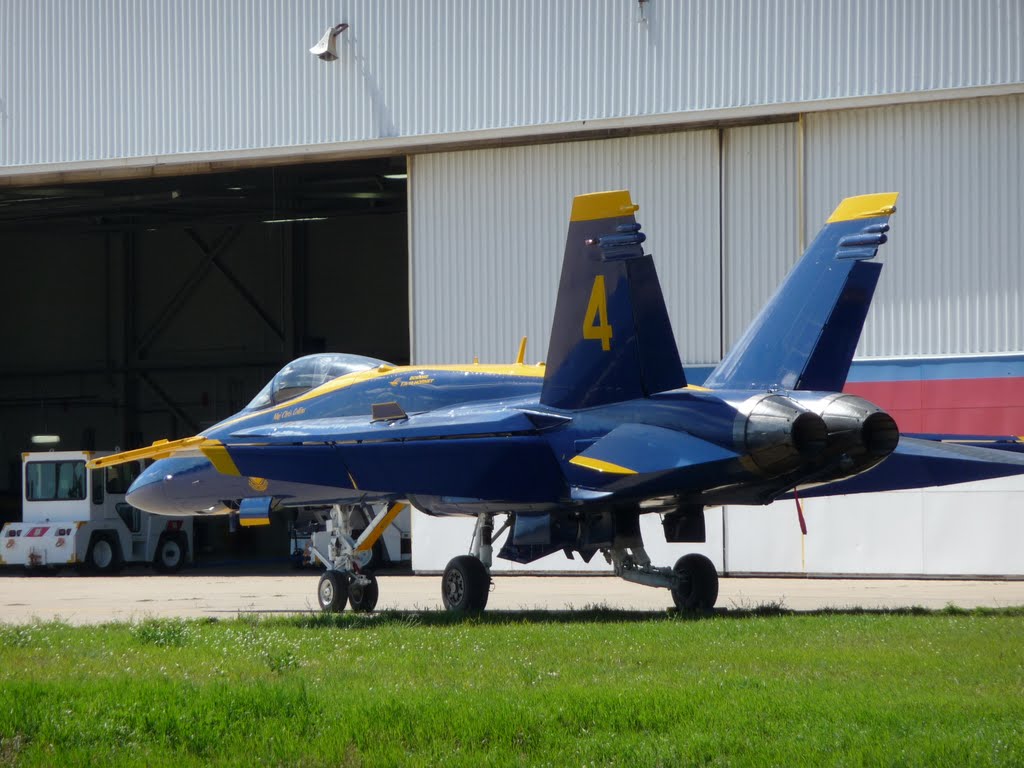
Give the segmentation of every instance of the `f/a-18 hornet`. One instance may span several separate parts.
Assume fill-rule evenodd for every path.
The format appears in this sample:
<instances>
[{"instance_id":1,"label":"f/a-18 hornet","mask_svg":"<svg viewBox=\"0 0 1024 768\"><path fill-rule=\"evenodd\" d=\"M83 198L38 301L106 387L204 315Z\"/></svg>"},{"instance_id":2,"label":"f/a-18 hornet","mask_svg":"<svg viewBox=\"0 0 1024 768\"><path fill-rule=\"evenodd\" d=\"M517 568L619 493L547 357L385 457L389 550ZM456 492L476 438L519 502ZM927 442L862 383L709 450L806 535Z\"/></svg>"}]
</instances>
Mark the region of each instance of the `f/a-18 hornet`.
<instances>
[{"instance_id":1,"label":"f/a-18 hornet","mask_svg":"<svg viewBox=\"0 0 1024 768\"><path fill-rule=\"evenodd\" d=\"M680 609L709 610L718 598L718 576L711 560L694 552L667 568L651 564L640 535L639 515L658 513L668 542L703 542L705 507L727 504L760 505L794 494L812 496L940 485L1024 472L1024 457L1015 452L901 436L893 418L871 402L842 392L880 272L876 251L886 241L897 194L881 193L844 199L765 308L701 387L687 384L657 275L627 190L578 195L573 206L546 364L524 365L525 339L514 365L396 365L352 355L312 355L284 367L244 410L196 436L93 461L94 467L141 457L158 458L130 487L129 502L153 513L227 509L263 516L279 506L332 505L330 552L317 594L323 608L370 610L377 604L377 581L366 567L372 543L405 502L428 514L477 517L468 553L450 560L442 579L442 598L447 609L472 612L484 609L491 586L492 540L509 531L498 557L525 563L560 550L588 561L599 551L624 579L669 590ZM352 514L368 508L379 510L358 540L353 539Z\"/></svg>"}]
</instances>

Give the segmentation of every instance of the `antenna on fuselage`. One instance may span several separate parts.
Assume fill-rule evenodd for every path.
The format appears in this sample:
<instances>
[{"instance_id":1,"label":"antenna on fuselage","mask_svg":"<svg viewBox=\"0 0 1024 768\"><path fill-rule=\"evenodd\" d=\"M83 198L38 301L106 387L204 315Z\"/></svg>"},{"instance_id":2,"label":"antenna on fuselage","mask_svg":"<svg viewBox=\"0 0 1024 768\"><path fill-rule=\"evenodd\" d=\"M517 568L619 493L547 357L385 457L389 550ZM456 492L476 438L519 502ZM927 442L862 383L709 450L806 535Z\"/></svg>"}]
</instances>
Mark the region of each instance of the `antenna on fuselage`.
<instances>
[{"instance_id":1,"label":"antenna on fuselage","mask_svg":"<svg viewBox=\"0 0 1024 768\"><path fill-rule=\"evenodd\" d=\"M528 338L527 336L523 336L520 342L517 358L515 362L516 364L520 365L524 364L526 350Z\"/></svg>"}]
</instances>

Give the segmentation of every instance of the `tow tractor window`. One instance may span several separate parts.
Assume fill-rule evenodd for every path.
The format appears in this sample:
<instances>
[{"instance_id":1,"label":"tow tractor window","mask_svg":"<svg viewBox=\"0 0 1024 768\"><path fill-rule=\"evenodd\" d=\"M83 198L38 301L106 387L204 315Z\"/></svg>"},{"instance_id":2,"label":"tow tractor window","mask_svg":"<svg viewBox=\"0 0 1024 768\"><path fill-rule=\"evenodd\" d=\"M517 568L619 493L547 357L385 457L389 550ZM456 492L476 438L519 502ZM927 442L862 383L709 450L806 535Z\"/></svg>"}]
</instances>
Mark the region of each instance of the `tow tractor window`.
<instances>
[{"instance_id":1,"label":"tow tractor window","mask_svg":"<svg viewBox=\"0 0 1024 768\"><path fill-rule=\"evenodd\" d=\"M258 410L285 402L327 382L348 374L372 369L388 364L381 360L357 355L330 353L324 353L300 358L283 367L249 404L245 410Z\"/></svg>"},{"instance_id":2,"label":"tow tractor window","mask_svg":"<svg viewBox=\"0 0 1024 768\"><path fill-rule=\"evenodd\" d=\"M135 462L128 462L124 464L111 466L106 468L106 477L105 488L107 493L121 495L125 494L133 481L137 478L141 471L139 464Z\"/></svg>"},{"instance_id":3,"label":"tow tractor window","mask_svg":"<svg viewBox=\"0 0 1024 768\"><path fill-rule=\"evenodd\" d=\"M26 499L30 501L79 500L86 498L86 475L85 462L81 460L71 460L67 461L52 461L30 462L25 465L25 477Z\"/></svg>"}]
</instances>

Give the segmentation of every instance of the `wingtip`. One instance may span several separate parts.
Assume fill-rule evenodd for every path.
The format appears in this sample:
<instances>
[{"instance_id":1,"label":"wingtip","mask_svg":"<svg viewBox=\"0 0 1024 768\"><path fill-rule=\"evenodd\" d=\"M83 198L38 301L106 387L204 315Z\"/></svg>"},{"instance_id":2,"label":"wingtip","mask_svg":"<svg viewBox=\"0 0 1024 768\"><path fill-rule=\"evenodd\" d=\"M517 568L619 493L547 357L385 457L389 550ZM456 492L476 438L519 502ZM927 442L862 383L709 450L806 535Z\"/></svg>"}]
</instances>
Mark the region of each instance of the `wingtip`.
<instances>
[{"instance_id":1,"label":"wingtip","mask_svg":"<svg viewBox=\"0 0 1024 768\"><path fill-rule=\"evenodd\" d=\"M890 215L896 211L896 203L899 193L895 192L886 192L861 195L847 198L841 201L827 221L827 223L831 223Z\"/></svg>"}]
</instances>

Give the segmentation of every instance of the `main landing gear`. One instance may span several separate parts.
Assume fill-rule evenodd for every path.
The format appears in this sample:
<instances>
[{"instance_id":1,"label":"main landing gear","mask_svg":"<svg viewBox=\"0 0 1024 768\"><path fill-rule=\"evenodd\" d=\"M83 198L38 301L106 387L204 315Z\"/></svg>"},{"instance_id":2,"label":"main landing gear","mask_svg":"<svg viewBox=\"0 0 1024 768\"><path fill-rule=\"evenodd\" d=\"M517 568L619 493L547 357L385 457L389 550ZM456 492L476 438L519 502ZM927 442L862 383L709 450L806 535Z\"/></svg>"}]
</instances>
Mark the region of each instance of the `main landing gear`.
<instances>
[{"instance_id":1,"label":"main landing gear","mask_svg":"<svg viewBox=\"0 0 1024 768\"><path fill-rule=\"evenodd\" d=\"M705 556L697 553L688 554L678 559L673 568L654 567L642 545L630 547L614 547L605 551L605 557L613 565L615 574L628 581L649 586L669 588L676 608L682 611L706 613L712 611L718 596L719 585L717 571L713 562Z\"/></svg>"},{"instance_id":2,"label":"main landing gear","mask_svg":"<svg viewBox=\"0 0 1024 768\"><path fill-rule=\"evenodd\" d=\"M489 571L492 561L493 515L487 513L478 515L471 546L471 553L453 558L446 567L442 579L442 602L448 611L475 614L481 612L485 609L492 584Z\"/></svg>"},{"instance_id":3,"label":"main landing gear","mask_svg":"<svg viewBox=\"0 0 1024 768\"><path fill-rule=\"evenodd\" d=\"M615 575L628 581L654 587L668 588L678 610L704 614L712 610L717 600L719 587L717 571L713 562L704 555L693 553L681 557L672 568L653 566L644 548L637 520L634 525L623 525L621 532L607 540L609 545L601 549L608 562L613 565ZM442 580L442 599L446 610L477 614L485 609L492 584L489 572L492 560L492 541L514 523L514 515L495 533L492 513L478 515L469 554L456 557L447 564Z\"/></svg>"},{"instance_id":4,"label":"main landing gear","mask_svg":"<svg viewBox=\"0 0 1024 768\"><path fill-rule=\"evenodd\" d=\"M326 556L315 545L311 550L312 556L323 564L327 569L320 579L317 591L319 605L326 612L342 612L348 603L355 612L371 612L377 605L379 594L377 578L366 570L373 556L373 547L383 532L405 506L397 503L389 506L384 504L372 517L365 507L333 505L326 525L328 541ZM353 518L358 512L370 521L358 539L352 539Z\"/></svg>"}]
</instances>

